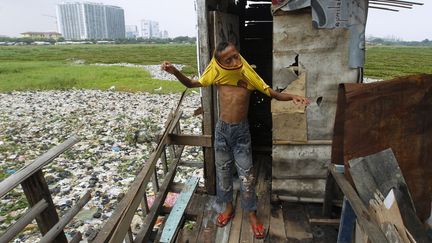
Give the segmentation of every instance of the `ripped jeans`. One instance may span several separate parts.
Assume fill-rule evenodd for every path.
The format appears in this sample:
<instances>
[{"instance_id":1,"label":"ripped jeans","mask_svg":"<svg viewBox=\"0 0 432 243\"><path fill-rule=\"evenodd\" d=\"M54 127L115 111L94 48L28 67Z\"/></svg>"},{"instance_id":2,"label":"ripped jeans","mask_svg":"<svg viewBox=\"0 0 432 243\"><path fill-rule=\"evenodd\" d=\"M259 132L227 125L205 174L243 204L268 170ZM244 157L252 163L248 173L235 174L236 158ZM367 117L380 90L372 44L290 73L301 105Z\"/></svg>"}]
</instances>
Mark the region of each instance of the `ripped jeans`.
<instances>
[{"instance_id":1,"label":"ripped jeans","mask_svg":"<svg viewBox=\"0 0 432 243\"><path fill-rule=\"evenodd\" d=\"M216 126L215 137L215 158L217 181L217 198L219 202L231 202L233 199L233 170L235 164L240 180L241 205L244 210L251 211L255 211L257 208L257 199L255 191L255 179L253 175L252 168L253 165L252 160L251 139L248 121L246 120L236 124L227 123L223 121L219 120Z\"/></svg>"}]
</instances>

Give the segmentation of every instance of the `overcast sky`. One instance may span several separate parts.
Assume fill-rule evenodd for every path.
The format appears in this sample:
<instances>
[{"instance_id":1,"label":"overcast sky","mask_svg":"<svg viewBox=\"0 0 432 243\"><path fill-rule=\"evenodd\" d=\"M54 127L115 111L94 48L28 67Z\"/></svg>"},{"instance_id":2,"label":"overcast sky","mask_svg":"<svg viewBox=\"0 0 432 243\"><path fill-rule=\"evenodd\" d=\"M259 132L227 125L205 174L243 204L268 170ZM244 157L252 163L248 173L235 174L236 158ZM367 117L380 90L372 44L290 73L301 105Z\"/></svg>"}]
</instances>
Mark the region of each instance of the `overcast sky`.
<instances>
[{"instance_id":1,"label":"overcast sky","mask_svg":"<svg viewBox=\"0 0 432 243\"><path fill-rule=\"evenodd\" d=\"M149 0L99 0L95 2L119 6L125 10L125 19L126 25L139 25L140 19L148 19L160 22L160 30L167 30L170 37L183 35L192 36L196 36L196 24L194 0L167 0L163 1ZM396 13L392 12L373 9L369 9L368 23L366 29L366 36L387 37L396 37L406 40L417 40L432 39L432 0L424 0L425 4L422 6L414 6L414 9L403 9ZM55 17L55 7L57 3L64 2L63 0L0 0L0 35L15 36L19 36L20 33L30 31L57 31Z\"/></svg>"}]
</instances>

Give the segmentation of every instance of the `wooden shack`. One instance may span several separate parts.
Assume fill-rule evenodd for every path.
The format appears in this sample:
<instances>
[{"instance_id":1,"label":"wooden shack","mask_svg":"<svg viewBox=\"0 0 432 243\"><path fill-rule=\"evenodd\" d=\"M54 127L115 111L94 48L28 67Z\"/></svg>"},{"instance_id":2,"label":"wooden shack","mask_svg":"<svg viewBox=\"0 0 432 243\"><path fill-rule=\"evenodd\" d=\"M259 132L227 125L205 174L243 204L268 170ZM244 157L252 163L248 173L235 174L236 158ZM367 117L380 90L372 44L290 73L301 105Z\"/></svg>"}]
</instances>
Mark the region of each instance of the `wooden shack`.
<instances>
[{"instance_id":1,"label":"wooden shack","mask_svg":"<svg viewBox=\"0 0 432 243\"><path fill-rule=\"evenodd\" d=\"M313 103L306 108L296 106L288 102L278 102L256 92L252 95L249 114L254 151L272 152L272 194L282 200L318 202L322 201L328 165L330 161L332 133L336 108L337 87L339 83L361 82L362 76L362 67L364 56L364 27L367 1L363 1L363 6L359 3L355 6L347 6L337 5L342 1L334 1L318 4L320 8L326 8L329 3L339 7L329 13L325 12L317 14L308 1L215 1L197 1L198 25L198 43L199 71L202 72L208 63L215 45L220 40L234 41L239 47L241 53L271 87L280 91L287 90L292 93L307 96ZM202 88L204 114L204 135L211 135L218 116L217 103L217 94L215 88ZM205 151L206 175L214 175L213 158L212 152L210 148ZM210 179L207 183L207 191L214 192L214 180ZM351 10L357 12L355 20L346 22Z\"/></svg>"}]
</instances>

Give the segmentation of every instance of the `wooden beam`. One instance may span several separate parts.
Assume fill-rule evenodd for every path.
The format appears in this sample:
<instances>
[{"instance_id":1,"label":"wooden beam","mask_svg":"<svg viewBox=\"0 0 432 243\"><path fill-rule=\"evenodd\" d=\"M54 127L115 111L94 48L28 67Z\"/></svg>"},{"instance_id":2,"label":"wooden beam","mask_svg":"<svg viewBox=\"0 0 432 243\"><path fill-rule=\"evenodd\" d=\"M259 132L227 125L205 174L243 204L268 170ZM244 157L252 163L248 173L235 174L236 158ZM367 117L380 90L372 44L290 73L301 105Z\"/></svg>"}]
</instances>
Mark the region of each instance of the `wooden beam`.
<instances>
[{"instance_id":1,"label":"wooden beam","mask_svg":"<svg viewBox=\"0 0 432 243\"><path fill-rule=\"evenodd\" d=\"M210 135L185 135L173 134L169 134L168 140L168 144L183 145L195 146L208 147L212 147L212 136Z\"/></svg>"},{"instance_id":2,"label":"wooden beam","mask_svg":"<svg viewBox=\"0 0 432 243\"><path fill-rule=\"evenodd\" d=\"M338 226L340 222L340 219L338 218L333 219L331 218L310 218L309 221L310 224L321 225L331 225Z\"/></svg>"},{"instance_id":3,"label":"wooden beam","mask_svg":"<svg viewBox=\"0 0 432 243\"><path fill-rule=\"evenodd\" d=\"M380 229L377 223L373 221L368 211L354 189L344 176L343 174L337 173L333 164L329 165L329 170L338 185L351 205L357 217L359 224L367 234L372 242L375 243L388 242L384 234Z\"/></svg>"},{"instance_id":4,"label":"wooden beam","mask_svg":"<svg viewBox=\"0 0 432 243\"><path fill-rule=\"evenodd\" d=\"M181 161L180 166L190 167L199 168L203 168L204 166L204 165L203 161Z\"/></svg>"},{"instance_id":5,"label":"wooden beam","mask_svg":"<svg viewBox=\"0 0 432 243\"><path fill-rule=\"evenodd\" d=\"M175 236L178 231L179 225L182 219L187 206L189 205L191 199L194 192L195 191L199 181L199 177L192 177L187 180L185 187L177 199L172 210L167 219L161 236L160 242L174 242Z\"/></svg>"},{"instance_id":6,"label":"wooden beam","mask_svg":"<svg viewBox=\"0 0 432 243\"><path fill-rule=\"evenodd\" d=\"M333 177L330 172L328 172L325 189L323 206L322 211L322 215L328 217L331 215L332 210L333 206L332 202L335 196L335 193L336 183Z\"/></svg>"},{"instance_id":7,"label":"wooden beam","mask_svg":"<svg viewBox=\"0 0 432 243\"><path fill-rule=\"evenodd\" d=\"M209 34L208 7L207 5L209 1L201 0L196 2L197 16L198 30L198 46L197 51L199 73L202 74L210 61L210 55L211 51ZM205 87L201 89L202 98L201 102L203 109L203 134L212 136L214 129L214 96L216 96L212 87ZM205 186L209 194L214 195L216 194L216 177L214 161L214 150L208 147L203 148L204 158L204 168Z\"/></svg>"},{"instance_id":8,"label":"wooden beam","mask_svg":"<svg viewBox=\"0 0 432 243\"><path fill-rule=\"evenodd\" d=\"M139 243L144 242L148 242L151 233L157 218L165 200L167 194L169 190L168 189L170 184L175 176L176 170L180 160L180 156L170 165L170 169L165 178L159 192L156 197L150 210L150 211L146 217L142 227L135 238L134 242ZM183 151L184 146L181 147L180 151ZM113 240L113 242L118 242L120 241Z\"/></svg>"},{"instance_id":9,"label":"wooden beam","mask_svg":"<svg viewBox=\"0 0 432 243\"><path fill-rule=\"evenodd\" d=\"M44 210L48 207L48 203L43 199L40 201L32 207L21 217L14 224L9 227L6 231L0 238L0 242L9 242L20 232L29 224Z\"/></svg>"},{"instance_id":10,"label":"wooden beam","mask_svg":"<svg viewBox=\"0 0 432 243\"><path fill-rule=\"evenodd\" d=\"M64 142L54 147L32 162L19 170L4 180L0 184L0 198L2 197L11 190L28 178L34 173L38 171L43 167L49 163L80 140L77 136L72 136Z\"/></svg>"},{"instance_id":11,"label":"wooden beam","mask_svg":"<svg viewBox=\"0 0 432 243\"><path fill-rule=\"evenodd\" d=\"M184 189L185 185L184 183L176 182L172 182L169 187L169 190L170 192L179 193ZM198 187L195 192L195 193L204 194L206 193L205 188L201 187Z\"/></svg>"},{"instance_id":12,"label":"wooden beam","mask_svg":"<svg viewBox=\"0 0 432 243\"><path fill-rule=\"evenodd\" d=\"M31 207L35 206L38 202L44 199L48 203L48 207L37 216L36 217L36 221L38 225L40 231L43 236L60 220L57 213L53 202L51 196L48 186L41 170L34 173L24 181L21 184L22 188ZM60 243L67 243L67 239L63 231L61 231L54 240Z\"/></svg>"},{"instance_id":13,"label":"wooden beam","mask_svg":"<svg viewBox=\"0 0 432 243\"><path fill-rule=\"evenodd\" d=\"M301 141L297 141L279 140L273 140L273 145L332 145L332 140L315 140Z\"/></svg>"},{"instance_id":14,"label":"wooden beam","mask_svg":"<svg viewBox=\"0 0 432 243\"><path fill-rule=\"evenodd\" d=\"M41 238L40 243L44 243L55 242L56 237L62 232L64 228L72 219L84 206L89 200L90 200L91 196L89 191L87 191L85 195L81 198L80 199L75 206L66 213L59 221L56 225L55 225Z\"/></svg>"}]
</instances>

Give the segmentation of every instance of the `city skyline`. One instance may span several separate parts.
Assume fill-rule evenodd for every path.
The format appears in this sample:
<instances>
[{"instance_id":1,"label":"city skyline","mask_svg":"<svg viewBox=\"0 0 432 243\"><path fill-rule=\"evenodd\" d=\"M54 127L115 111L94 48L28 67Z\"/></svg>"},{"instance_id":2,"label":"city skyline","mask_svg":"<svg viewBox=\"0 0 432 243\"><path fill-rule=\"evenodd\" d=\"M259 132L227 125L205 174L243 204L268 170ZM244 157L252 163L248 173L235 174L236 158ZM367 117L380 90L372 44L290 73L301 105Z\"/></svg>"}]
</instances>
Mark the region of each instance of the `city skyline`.
<instances>
[{"instance_id":1,"label":"city skyline","mask_svg":"<svg viewBox=\"0 0 432 243\"><path fill-rule=\"evenodd\" d=\"M196 23L195 0L165 0L163 6L170 6L165 8L157 1L141 0L130 0L126 1L116 0L100 0L95 2L111 5L118 6L124 9L125 13L125 25L135 25L139 27L141 19L147 19L159 22L159 29L169 31L170 37L183 36L196 36ZM401 9L400 12L392 12L373 9L369 9L368 19L366 29L366 36L384 37L393 37L408 41L414 40L419 41L426 39L432 39L432 28L428 22L429 16L432 11L432 2L428 1L424 1L424 6L416 6L412 9ZM0 7L0 23L14 23L9 25L5 24L0 24L0 35L20 37L20 33L32 31L37 32L46 32L57 31L55 15L55 5L65 1L59 0L42 0L38 1L20 0L2 0L3 4Z\"/></svg>"}]
</instances>

